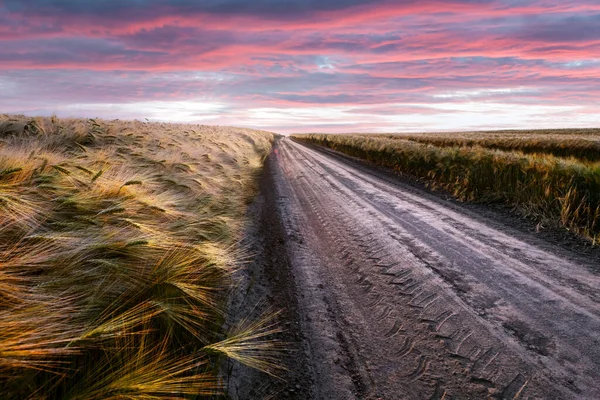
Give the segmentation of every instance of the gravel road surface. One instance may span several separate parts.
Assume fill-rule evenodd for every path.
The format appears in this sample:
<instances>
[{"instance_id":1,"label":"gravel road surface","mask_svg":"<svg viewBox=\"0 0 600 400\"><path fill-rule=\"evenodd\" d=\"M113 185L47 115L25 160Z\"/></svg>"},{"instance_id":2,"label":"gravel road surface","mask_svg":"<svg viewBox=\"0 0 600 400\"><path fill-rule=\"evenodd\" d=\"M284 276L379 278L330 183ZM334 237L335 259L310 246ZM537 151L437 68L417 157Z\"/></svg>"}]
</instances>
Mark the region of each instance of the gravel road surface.
<instances>
[{"instance_id":1,"label":"gravel road surface","mask_svg":"<svg viewBox=\"0 0 600 400\"><path fill-rule=\"evenodd\" d=\"M436 196L382 176L330 152L320 151L283 137L276 145L271 165L277 199L275 206L283 224L299 310L300 327L303 331L314 384L306 394L315 399L517 399L600 398L600 276L578 259L534 246Z\"/></svg>"}]
</instances>

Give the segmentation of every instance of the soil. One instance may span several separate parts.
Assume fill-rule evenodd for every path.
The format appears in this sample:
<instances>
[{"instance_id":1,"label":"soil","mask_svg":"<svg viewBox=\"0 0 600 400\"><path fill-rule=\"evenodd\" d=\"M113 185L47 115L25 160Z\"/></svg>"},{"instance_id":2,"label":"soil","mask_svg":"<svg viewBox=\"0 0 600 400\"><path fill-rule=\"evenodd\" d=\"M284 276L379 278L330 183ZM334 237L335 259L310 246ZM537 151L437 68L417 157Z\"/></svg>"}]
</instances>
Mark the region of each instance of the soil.
<instances>
[{"instance_id":1,"label":"soil","mask_svg":"<svg viewBox=\"0 0 600 400\"><path fill-rule=\"evenodd\" d=\"M235 277L236 285L231 295L228 315L232 324L248 315L258 318L262 313L273 312L280 312L277 320L282 332L273 338L285 344L285 349L280 357L279 363L284 371L277 371L275 377L231 361L225 375L228 396L232 399L312 399L313 378L303 330L299 329L300 323L295 283L286 248L286 238L280 218L276 208L277 200L272 174L274 159L267 159L260 180L260 192L250 207L247 218L249 222L241 246L251 256L249 262L242 267Z\"/></svg>"},{"instance_id":2,"label":"soil","mask_svg":"<svg viewBox=\"0 0 600 400\"><path fill-rule=\"evenodd\" d=\"M246 243L256 256L240 276L240 285L231 306L238 318L252 311L261 298L282 311L283 340L291 344L281 362L289 368L280 381L235 365L231 370L231 398L366 399L513 399L520 398L541 399L600 398L600 251L573 234L559 230L542 230L505 207L458 203L445 193L428 191L421 182L378 169L333 151L303 145L279 138L266 165L259 197L250 211L260 217L247 233Z\"/></svg>"}]
</instances>

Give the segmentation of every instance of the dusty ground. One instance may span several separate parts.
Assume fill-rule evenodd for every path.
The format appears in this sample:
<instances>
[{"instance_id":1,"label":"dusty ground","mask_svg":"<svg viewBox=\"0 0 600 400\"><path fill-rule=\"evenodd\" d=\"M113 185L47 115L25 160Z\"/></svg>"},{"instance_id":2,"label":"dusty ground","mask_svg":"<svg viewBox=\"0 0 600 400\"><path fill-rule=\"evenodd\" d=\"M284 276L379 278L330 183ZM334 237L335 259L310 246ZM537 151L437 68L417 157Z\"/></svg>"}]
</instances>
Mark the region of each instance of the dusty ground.
<instances>
[{"instance_id":1,"label":"dusty ground","mask_svg":"<svg viewBox=\"0 0 600 400\"><path fill-rule=\"evenodd\" d=\"M276 378L243 366L236 362L231 362L229 370L224 372L229 397L233 399L312 399L313 376L308 357L308 342L300 325L300 317L296 295L298 292L286 248L286 239L277 209L278 198L275 190L273 172L276 167L275 160L272 156L268 161L261 178L259 194L250 207L248 218L250 222L241 246L249 253L249 261L235 277L236 285L230 297L229 316L234 321L251 314L256 318L265 312L280 311L281 315L277 318L283 332L276 338L286 344L281 363L285 370L277 372Z\"/></svg>"},{"instance_id":2,"label":"dusty ground","mask_svg":"<svg viewBox=\"0 0 600 400\"><path fill-rule=\"evenodd\" d=\"M270 302L287 306L283 322L291 325L284 339L296 344L287 362L289 383L276 382L270 386L278 398L288 396L307 399L380 399L525 398L600 398L600 300L597 251L568 245L576 240L565 236L563 247L548 244L547 240L524 230L513 217L501 222L498 210L483 212L450 201L329 152L323 152L283 139L277 144L267 169L262 196L262 249L267 260L257 281L264 282L263 293L273 296ZM270 382L250 380L241 386L256 388Z\"/></svg>"}]
</instances>

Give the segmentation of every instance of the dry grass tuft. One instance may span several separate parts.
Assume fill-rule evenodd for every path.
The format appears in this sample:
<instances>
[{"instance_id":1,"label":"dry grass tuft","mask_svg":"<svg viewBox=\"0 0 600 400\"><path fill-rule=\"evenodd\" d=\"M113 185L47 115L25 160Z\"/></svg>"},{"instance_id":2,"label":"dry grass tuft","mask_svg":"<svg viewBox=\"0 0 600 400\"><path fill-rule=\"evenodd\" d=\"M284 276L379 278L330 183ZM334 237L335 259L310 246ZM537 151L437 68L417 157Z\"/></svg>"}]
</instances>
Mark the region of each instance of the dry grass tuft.
<instances>
[{"instance_id":1,"label":"dry grass tuft","mask_svg":"<svg viewBox=\"0 0 600 400\"><path fill-rule=\"evenodd\" d=\"M222 331L225 300L232 274L244 253L235 246L243 226L246 207L256 190L256 178L274 137L271 133L235 128L133 122L1 116L0 125L0 379L4 399L186 398L217 394L221 387L218 376L219 357L225 355L270 372L274 345L269 338L275 328L261 320L227 337Z\"/></svg>"}]
</instances>

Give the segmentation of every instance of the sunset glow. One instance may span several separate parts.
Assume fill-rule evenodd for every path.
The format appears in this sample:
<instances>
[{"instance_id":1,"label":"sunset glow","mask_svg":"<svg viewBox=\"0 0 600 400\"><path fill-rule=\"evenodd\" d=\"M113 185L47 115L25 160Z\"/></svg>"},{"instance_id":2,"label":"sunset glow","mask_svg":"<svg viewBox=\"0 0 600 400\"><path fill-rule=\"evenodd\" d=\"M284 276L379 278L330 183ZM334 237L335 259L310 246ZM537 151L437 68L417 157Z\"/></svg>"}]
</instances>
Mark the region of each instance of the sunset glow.
<instances>
[{"instance_id":1,"label":"sunset glow","mask_svg":"<svg viewBox=\"0 0 600 400\"><path fill-rule=\"evenodd\" d=\"M98 1L0 0L0 110L6 113L176 121L254 127L279 132L376 132L561 127L589 127L600 126L600 3L595 0L560 1L554 0L403 0L399 1L363 0L253 0Z\"/></svg>"}]
</instances>

